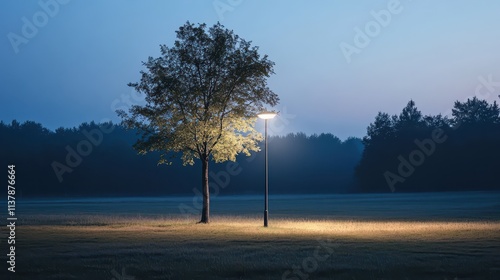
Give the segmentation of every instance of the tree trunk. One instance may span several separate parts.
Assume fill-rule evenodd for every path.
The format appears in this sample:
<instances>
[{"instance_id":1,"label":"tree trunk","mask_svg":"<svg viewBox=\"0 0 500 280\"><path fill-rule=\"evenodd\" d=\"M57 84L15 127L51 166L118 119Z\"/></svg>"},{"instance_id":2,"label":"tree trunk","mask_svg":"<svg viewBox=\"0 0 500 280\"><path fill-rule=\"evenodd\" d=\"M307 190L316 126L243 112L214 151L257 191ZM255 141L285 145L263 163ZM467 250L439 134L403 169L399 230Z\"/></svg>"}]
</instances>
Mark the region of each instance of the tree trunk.
<instances>
[{"instance_id":1,"label":"tree trunk","mask_svg":"<svg viewBox=\"0 0 500 280\"><path fill-rule=\"evenodd\" d=\"M202 182L203 202L203 206L201 218L200 223L209 223L209 208L210 204L209 183L209 178L208 165L209 157L205 156L201 158L202 164Z\"/></svg>"}]
</instances>

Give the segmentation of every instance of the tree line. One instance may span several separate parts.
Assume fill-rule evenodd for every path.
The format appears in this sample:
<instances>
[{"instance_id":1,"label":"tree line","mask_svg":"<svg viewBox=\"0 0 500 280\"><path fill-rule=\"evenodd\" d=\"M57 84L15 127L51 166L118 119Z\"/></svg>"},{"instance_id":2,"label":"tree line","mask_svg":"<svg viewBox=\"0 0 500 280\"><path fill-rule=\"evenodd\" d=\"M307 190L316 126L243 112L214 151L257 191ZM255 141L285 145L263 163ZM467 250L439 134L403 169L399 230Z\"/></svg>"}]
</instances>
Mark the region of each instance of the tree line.
<instances>
[{"instance_id":1,"label":"tree line","mask_svg":"<svg viewBox=\"0 0 500 280\"><path fill-rule=\"evenodd\" d=\"M0 122L0 148L2 165L16 164L17 186L18 194L28 197L128 196L191 195L198 193L201 168L199 164L182 166L181 154L173 154L172 165L157 165L161 153L154 152L139 156L133 146L139 137L135 131L113 123L84 123L74 128L60 128L52 131L33 121L19 122L15 120L10 123ZM363 148L360 138L350 138L343 141L331 134L309 135L297 133L284 136L270 136L269 141L270 194L299 193L344 193L354 190L354 168L359 161ZM231 194L262 194L264 186L264 161L263 152L252 152L251 156L239 155L234 163L230 161L211 165L209 176L211 190L220 195Z\"/></svg>"},{"instance_id":2,"label":"tree line","mask_svg":"<svg viewBox=\"0 0 500 280\"><path fill-rule=\"evenodd\" d=\"M368 128L364 139L352 138L342 141L332 134L308 135L301 133L269 137L270 194L301 193L399 192L445 191L466 190L500 190L500 110L498 104L473 98L463 102L455 102L451 117L423 115L414 102L410 101L400 114L392 116L380 111ZM16 165L18 193L27 197L84 196L143 196L196 194L199 184L200 164L183 166L180 154L174 154L172 165L158 165L159 153L138 154L132 147L139 137L135 131L113 123L84 123L74 128L60 128L52 131L33 121L19 122L15 120L10 123L0 122L0 146L2 166ZM263 152L252 152L250 156L238 155L236 160L212 165L209 171L210 187L218 194L259 194L263 192L264 178L264 163Z\"/></svg>"},{"instance_id":3,"label":"tree line","mask_svg":"<svg viewBox=\"0 0 500 280\"><path fill-rule=\"evenodd\" d=\"M367 135L362 139L365 146L362 158L356 169L357 191L366 192L385 192L389 191L406 192L472 190L496 190L500 189L500 114L499 106L496 101L491 104L475 97L463 102L456 101L453 107L451 117L439 115L430 115L424 116L416 106L415 101L410 101L400 114L391 116L387 113L379 112L374 122L370 124L367 130Z\"/></svg>"}]
</instances>

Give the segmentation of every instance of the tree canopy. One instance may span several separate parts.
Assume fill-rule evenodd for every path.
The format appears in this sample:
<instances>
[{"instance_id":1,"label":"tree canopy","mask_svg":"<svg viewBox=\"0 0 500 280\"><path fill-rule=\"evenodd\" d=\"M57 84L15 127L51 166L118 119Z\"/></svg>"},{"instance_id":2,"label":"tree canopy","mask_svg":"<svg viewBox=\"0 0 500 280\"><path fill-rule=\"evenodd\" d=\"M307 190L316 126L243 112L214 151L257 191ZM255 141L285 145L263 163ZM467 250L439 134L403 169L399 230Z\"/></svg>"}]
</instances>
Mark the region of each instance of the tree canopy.
<instances>
[{"instance_id":1,"label":"tree canopy","mask_svg":"<svg viewBox=\"0 0 500 280\"><path fill-rule=\"evenodd\" d=\"M500 122L500 110L498 105L495 100L494 104L489 104L487 101L478 99L477 97L473 97L473 98L463 102L456 101L453 109L452 110L453 122L455 125L486 124L496 124Z\"/></svg>"},{"instance_id":2,"label":"tree canopy","mask_svg":"<svg viewBox=\"0 0 500 280\"><path fill-rule=\"evenodd\" d=\"M173 47L161 46L161 57L155 58L150 57L144 64L148 71L142 71L141 82L129 84L140 92L146 95L147 106L134 106L130 111L130 116L123 111L119 112L128 127L140 129L143 133L142 139L135 146L140 152L163 151L161 163L167 163L165 156L170 151L183 153L183 161L187 164L194 164L194 159L211 155L216 162L234 160L237 153L244 153L248 155L250 151L257 151L256 140L261 140L260 134L255 131L253 125L256 119L256 114L263 109L265 105L275 106L279 101L278 96L267 87L266 80L273 72L274 63L265 56L261 57L258 53L258 48L218 24L208 29L205 24L195 25L188 22L177 31L177 39Z\"/></svg>"}]
</instances>

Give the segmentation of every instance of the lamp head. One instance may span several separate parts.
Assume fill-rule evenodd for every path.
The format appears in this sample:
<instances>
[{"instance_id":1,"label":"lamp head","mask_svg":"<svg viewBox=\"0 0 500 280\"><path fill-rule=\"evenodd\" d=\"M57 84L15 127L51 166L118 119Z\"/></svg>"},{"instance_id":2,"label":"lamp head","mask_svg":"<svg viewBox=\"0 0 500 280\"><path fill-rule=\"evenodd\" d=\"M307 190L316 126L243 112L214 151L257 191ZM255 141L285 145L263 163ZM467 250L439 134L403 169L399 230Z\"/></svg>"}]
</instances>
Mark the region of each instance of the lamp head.
<instances>
[{"instance_id":1,"label":"lamp head","mask_svg":"<svg viewBox=\"0 0 500 280\"><path fill-rule=\"evenodd\" d=\"M277 114L276 112L272 111L266 111L259 113L257 116L262 119L270 119L274 118Z\"/></svg>"}]
</instances>

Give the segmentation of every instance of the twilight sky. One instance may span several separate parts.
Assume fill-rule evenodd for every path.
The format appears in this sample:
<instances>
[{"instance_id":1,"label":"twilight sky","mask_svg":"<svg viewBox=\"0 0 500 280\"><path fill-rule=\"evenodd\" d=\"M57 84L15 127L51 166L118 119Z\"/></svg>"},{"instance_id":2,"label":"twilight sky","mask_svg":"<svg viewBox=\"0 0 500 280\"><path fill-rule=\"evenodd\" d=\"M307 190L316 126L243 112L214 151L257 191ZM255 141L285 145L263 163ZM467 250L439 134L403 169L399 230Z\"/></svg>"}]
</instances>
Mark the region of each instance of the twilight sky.
<instances>
[{"instance_id":1,"label":"twilight sky","mask_svg":"<svg viewBox=\"0 0 500 280\"><path fill-rule=\"evenodd\" d=\"M269 80L269 85L282 99L277 109L283 114L271 127L273 135L301 131L307 134L329 132L343 139L349 136L364 137L368 125L379 111L397 114L412 98L424 114L448 113L454 102L475 95L493 102L500 92L500 1L427 1L395 0L365 1L191 0L187 1L63 0L3 1L0 13L0 85L0 119L5 122L33 120L51 128L75 126L83 122L108 120L119 121L113 110L141 102L126 83L138 81L142 62L149 56L158 57L160 44L173 45L176 30L187 21L212 25L218 21L245 39L260 47L260 51L276 63L274 76Z\"/></svg>"}]
</instances>

